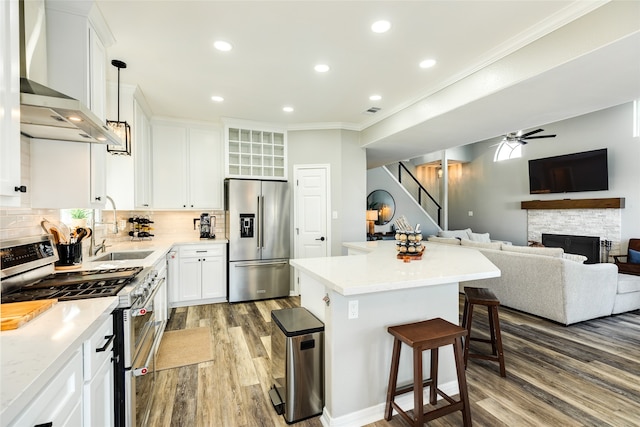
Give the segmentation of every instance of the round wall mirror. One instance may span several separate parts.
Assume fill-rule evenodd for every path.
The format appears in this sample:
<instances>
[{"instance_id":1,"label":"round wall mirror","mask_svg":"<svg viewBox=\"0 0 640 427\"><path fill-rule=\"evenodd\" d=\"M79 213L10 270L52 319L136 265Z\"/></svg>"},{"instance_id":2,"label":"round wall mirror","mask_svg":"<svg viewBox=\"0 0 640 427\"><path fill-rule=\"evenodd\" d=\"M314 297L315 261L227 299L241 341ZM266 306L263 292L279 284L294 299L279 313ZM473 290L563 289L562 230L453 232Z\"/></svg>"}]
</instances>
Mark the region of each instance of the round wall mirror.
<instances>
[{"instance_id":1,"label":"round wall mirror","mask_svg":"<svg viewBox=\"0 0 640 427\"><path fill-rule=\"evenodd\" d=\"M395 213L395 203L393 198L390 193L384 190L374 190L367 196L367 210L376 210L378 213L378 218L375 222L376 225L384 225L390 222Z\"/></svg>"}]
</instances>

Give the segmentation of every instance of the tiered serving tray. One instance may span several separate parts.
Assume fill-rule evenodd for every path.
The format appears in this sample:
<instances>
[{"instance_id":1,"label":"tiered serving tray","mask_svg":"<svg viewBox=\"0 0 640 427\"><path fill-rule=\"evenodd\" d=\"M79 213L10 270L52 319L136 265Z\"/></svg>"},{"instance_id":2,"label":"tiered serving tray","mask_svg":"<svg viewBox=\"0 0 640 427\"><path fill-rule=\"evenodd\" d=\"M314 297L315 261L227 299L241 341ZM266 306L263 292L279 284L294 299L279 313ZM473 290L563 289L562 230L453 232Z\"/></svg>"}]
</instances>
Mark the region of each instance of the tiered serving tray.
<instances>
[{"instance_id":1,"label":"tiered serving tray","mask_svg":"<svg viewBox=\"0 0 640 427\"><path fill-rule=\"evenodd\" d=\"M424 244L422 242L422 232L411 232L397 231L395 235L396 242L397 258L399 259L403 259L408 256L411 259L421 259L425 248Z\"/></svg>"}]
</instances>

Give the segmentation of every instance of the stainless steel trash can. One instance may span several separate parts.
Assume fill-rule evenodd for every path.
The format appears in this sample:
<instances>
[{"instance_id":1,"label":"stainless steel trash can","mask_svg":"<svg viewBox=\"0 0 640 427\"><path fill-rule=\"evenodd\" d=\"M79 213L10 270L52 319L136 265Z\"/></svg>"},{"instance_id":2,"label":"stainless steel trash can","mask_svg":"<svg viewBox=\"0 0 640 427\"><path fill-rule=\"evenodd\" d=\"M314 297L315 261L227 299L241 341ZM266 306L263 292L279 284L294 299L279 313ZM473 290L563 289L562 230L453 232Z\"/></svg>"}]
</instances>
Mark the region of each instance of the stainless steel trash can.
<instances>
[{"instance_id":1,"label":"stainless steel trash can","mask_svg":"<svg viewBox=\"0 0 640 427\"><path fill-rule=\"evenodd\" d=\"M271 356L272 361L271 366L274 385L269 393L274 407L279 414L283 414L286 422L290 424L321 414L324 406L324 324L304 308L292 308L272 311Z\"/></svg>"}]
</instances>

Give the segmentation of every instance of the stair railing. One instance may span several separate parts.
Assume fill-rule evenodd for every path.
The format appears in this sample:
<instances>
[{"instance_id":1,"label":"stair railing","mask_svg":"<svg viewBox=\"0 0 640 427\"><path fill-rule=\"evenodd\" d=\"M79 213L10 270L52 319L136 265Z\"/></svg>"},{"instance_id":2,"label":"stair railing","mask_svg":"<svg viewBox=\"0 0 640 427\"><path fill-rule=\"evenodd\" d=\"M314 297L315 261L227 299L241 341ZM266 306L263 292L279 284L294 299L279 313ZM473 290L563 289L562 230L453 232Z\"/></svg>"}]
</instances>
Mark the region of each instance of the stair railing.
<instances>
[{"instance_id":1,"label":"stair railing","mask_svg":"<svg viewBox=\"0 0 640 427\"><path fill-rule=\"evenodd\" d=\"M435 200L419 181L409 170L402 162L398 162L398 181L402 184L402 171L406 172L413 181L417 186L417 199L418 203L422 206L422 192L434 203L437 208L437 223L440 227L441 223L441 212L442 208L439 203Z\"/></svg>"}]
</instances>

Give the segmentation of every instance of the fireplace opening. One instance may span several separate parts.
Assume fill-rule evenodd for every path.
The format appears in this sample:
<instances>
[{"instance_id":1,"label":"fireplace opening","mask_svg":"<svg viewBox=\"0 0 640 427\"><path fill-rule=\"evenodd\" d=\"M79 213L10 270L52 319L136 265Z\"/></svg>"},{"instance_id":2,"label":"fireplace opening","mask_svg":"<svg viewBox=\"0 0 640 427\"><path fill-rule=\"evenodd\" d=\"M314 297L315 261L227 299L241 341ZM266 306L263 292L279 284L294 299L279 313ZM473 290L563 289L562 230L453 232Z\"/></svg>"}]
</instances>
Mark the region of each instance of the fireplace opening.
<instances>
[{"instance_id":1,"label":"fireplace opening","mask_svg":"<svg viewBox=\"0 0 640 427\"><path fill-rule=\"evenodd\" d=\"M588 257L584 264L594 264L600 262L600 238L598 237L554 234L548 234L542 233L542 244L546 247L554 247L563 248L564 252L566 253L582 255Z\"/></svg>"}]
</instances>

